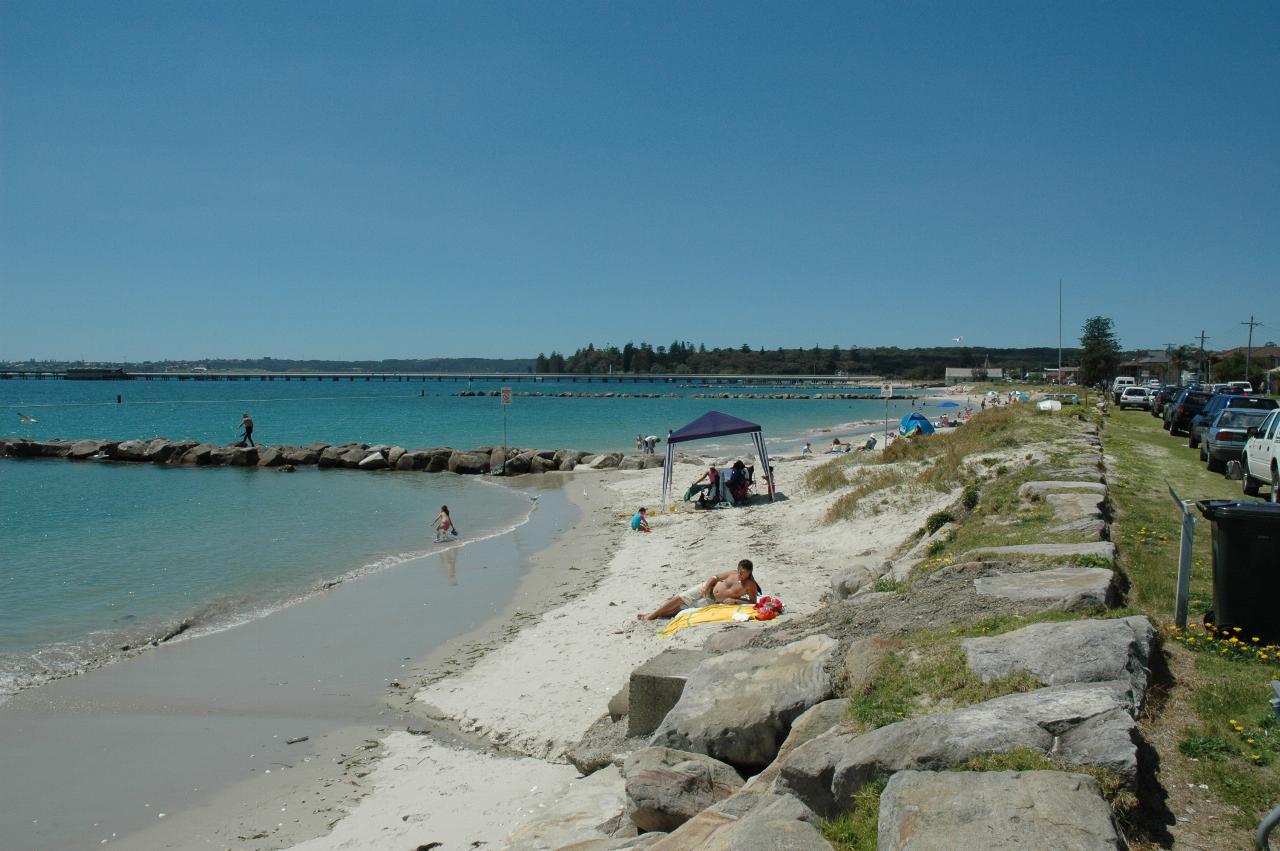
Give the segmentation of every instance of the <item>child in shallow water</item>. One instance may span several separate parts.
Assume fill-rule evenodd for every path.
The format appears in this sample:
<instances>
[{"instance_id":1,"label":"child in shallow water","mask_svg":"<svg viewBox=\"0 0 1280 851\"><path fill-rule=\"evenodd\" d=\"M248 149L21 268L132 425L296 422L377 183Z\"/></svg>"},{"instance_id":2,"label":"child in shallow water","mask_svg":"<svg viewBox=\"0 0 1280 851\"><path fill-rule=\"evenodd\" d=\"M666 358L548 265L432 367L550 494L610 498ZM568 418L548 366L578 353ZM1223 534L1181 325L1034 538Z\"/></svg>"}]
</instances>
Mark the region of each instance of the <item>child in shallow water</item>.
<instances>
[{"instance_id":1,"label":"child in shallow water","mask_svg":"<svg viewBox=\"0 0 1280 851\"><path fill-rule=\"evenodd\" d=\"M440 511L432 525L435 529L435 542L437 543L445 541L449 535L457 536L458 532L454 526L447 505L442 505Z\"/></svg>"}]
</instances>

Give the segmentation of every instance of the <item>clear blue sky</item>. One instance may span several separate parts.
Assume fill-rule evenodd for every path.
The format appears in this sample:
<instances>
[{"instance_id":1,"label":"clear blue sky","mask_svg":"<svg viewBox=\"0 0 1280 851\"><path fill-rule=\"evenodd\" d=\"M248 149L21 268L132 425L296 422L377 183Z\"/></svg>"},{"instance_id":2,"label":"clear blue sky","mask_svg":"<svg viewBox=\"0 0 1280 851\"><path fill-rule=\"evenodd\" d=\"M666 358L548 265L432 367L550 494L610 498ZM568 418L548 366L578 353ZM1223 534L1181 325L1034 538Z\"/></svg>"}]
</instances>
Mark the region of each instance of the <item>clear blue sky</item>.
<instances>
[{"instance_id":1,"label":"clear blue sky","mask_svg":"<svg viewBox=\"0 0 1280 851\"><path fill-rule=\"evenodd\" d=\"M1257 337L1280 339L1280 6L1273 3L887 3L431 2L2 2L0 6L0 358L525 356L586 343L684 339L722 345L944 345L961 334L970 345L1056 345L1058 278L1065 280L1067 342L1090 314L1112 315L1124 346L1187 342L1204 328L1218 347L1243 344L1250 311L1269 325Z\"/></svg>"}]
</instances>

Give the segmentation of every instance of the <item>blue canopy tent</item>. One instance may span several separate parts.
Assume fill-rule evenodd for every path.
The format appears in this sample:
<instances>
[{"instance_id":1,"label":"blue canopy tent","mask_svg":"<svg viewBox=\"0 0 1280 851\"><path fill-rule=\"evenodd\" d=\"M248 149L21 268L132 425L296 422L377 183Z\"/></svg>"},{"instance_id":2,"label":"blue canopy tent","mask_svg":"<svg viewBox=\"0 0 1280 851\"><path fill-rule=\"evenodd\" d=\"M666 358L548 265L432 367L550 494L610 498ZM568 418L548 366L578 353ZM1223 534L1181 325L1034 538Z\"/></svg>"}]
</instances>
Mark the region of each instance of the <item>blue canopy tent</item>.
<instances>
[{"instance_id":1,"label":"blue canopy tent","mask_svg":"<svg viewBox=\"0 0 1280 851\"><path fill-rule=\"evenodd\" d=\"M710 411L676 431L669 432L667 439L662 491L662 506L669 506L676 443L739 434L750 434L768 487L769 499L773 500L775 491L773 479L761 426L717 411Z\"/></svg>"},{"instance_id":2,"label":"blue canopy tent","mask_svg":"<svg viewBox=\"0 0 1280 851\"><path fill-rule=\"evenodd\" d=\"M899 435L906 436L918 432L922 434L932 434L936 431L933 425L926 416L919 412L912 412L902 419L899 429Z\"/></svg>"},{"instance_id":3,"label":"blue canopy tent","mask_svg":"<svg viewBox=\"0 0 1280 851\"><path fill-rule=\"evenodd\" d=\"M959 403L952 401L945 401L938 404L938 408L954 408L961 407Z\"/></svg>"}]
</instances>

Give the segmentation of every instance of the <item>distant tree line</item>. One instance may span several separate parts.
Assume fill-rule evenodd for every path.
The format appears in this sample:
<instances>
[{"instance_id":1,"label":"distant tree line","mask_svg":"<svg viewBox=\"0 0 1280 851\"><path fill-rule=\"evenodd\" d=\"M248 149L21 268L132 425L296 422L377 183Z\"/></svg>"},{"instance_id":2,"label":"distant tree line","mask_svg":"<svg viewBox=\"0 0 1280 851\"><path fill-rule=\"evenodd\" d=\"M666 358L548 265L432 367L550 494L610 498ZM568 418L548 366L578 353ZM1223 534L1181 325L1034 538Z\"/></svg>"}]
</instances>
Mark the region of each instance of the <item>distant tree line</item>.
<instances>
[{"instance_id":1,"label":"distant tree line","mask_svg":"<svg viewBox=\"0 0 1280 851\"><path fill-rule=\"evenodd\" d=\"M918 348L837 346L832 347L756 349L745 343L736 348L713 348L685 341L674 341L667 346L628 342L623 347L586 345L567 356L559 352L540 353L533 363L536 374L584 373L671 374L676 375L697 373L809 375L870 374L916 380L942 379L947 367L980 368L987 365L1018 375L1037 372L1057 363L1058 349L1049 347L1015 348L955 347ZM1080 355L1079 349L1063 349L1064 364L1076 363Z\"/></svg>"}]
</instances>

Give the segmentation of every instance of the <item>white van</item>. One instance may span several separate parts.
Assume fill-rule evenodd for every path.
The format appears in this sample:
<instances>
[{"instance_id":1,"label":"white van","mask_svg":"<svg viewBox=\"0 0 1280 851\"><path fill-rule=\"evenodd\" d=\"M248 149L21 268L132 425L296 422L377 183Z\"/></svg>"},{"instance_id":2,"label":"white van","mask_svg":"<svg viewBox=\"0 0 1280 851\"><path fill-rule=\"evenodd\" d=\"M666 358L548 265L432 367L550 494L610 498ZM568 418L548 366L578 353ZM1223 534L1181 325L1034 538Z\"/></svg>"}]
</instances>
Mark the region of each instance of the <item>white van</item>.
<instances>
[{"instance_id":1,"label":"white van","mask_svg":"<svg viewBox=\"0 0 1280 851\"><path fill-rule=\"evenodd\" d=\"M1118 404L1122 393L1127 388L1135 386L1135 378L1128 376L1115 377L1111 390L1113 395L1114 402Z\"/></svg>"}]
</instances>

